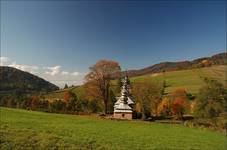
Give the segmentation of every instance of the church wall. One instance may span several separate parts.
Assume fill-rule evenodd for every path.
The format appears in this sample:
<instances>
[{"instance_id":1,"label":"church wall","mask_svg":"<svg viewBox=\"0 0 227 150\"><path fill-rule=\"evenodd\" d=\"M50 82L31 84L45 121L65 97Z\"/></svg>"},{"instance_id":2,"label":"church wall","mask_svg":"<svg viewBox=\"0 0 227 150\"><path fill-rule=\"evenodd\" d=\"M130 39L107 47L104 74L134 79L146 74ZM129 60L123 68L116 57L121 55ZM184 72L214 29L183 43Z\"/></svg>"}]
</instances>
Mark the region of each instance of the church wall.
<instances>
[{"instance_id":1,"label":"church wall","mask_svg":"<svg viewBox=\"0 0 227 150\"><path fill-rule=\"evenodd\" d=\"M132 120L132 113L128 112L115 112L114 114L114 118L117 119L123 119L128 120Z\"/></svg>"}]
</instances>

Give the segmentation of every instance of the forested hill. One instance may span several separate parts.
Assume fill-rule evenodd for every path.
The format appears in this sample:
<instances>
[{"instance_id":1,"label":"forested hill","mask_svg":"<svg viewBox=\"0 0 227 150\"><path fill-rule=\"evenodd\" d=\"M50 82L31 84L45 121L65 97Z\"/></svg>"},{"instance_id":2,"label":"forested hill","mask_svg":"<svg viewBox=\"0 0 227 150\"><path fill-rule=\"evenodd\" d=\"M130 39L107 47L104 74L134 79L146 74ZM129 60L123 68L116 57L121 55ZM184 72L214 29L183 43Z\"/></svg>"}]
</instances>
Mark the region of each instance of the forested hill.
<instances>
[{"instance_id":1,"label":"forested hill","mask_svg":"<svg viewBox=\"0 0 227 150\"><path fill-rule=\"evenodd\" d=\"M47 92L56 90L60 89L57 86L39 77L34 75L27 72L25 72L15 68L3 66L0 66L0 91L1 93L8 92L12 92L16 91L23 92Z\"/></svg>"},{"instance_id":2,"label":"forested hill","mask_svg":"<svg viewBox=\"0 0 227 150\"><path fill-rule=\"evenodd\" d=\"M158 64L153 65L142 69L136 70L128 70L127 72L129 76L137 76L149 74L162 72L165 71L173 71L191 69L196 68L209 67L213 65L226 65L227 63L227 53L220 53L209 57L204 57L200 58L190 61L171 62L162 62Z\"/></svg>"}]
</instances>

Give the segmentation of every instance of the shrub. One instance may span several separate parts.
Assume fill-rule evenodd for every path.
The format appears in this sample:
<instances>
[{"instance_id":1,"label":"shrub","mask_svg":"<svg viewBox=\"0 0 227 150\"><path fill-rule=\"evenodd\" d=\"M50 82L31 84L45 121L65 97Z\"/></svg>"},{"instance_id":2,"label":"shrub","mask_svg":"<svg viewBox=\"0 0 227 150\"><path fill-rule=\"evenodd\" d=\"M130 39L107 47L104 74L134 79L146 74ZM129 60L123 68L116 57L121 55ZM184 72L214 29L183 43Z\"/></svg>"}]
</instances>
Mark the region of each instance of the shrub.
<instances>
[{"instance_id":1,"label":"shrub","mask_svg":"<svg viewBox=\"0 0 227 150\"><path fill-rule=\"evenodd\" d=\"M66 107L66 103L64 101L60 100L54 100L54 101L50 103L50 111L53 112L65 112Z\"/></svg>"}]
</instances>

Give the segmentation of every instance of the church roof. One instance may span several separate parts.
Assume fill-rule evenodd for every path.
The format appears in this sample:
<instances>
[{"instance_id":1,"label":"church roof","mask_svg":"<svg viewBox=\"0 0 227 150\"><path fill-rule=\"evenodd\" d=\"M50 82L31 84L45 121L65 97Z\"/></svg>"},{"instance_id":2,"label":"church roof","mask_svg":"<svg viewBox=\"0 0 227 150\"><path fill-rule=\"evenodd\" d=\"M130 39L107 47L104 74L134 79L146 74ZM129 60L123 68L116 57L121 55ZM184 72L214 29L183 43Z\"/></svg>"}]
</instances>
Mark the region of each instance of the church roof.
<instances>
[{"instance_id":1,"label":"church roof","mask_svg":"<svg viewBox=\"0 0 227 150\"><path fill-rule=\"evenodd\" d=\"M127 102L129 104L134 104L134 103L129 96Z\"/></svg>"},{"instance_id":2,"label":"church roof","mask_svg":"<svg viewBox=\"0 0 227 150\"><path fill-rule=\"evenodd\" d=\"M132 112L132 108L127 104L121 103L118 105L117 104L116 110L115 108L114 112Z\"/></svg>"},{"instance_id":3,"label":"church roof","mask_svg":"<svg viewBox=\"0 0 227 150\"><path fill-rule=\"evenodd\" d=\"M132 98L128 97L127 104L130 104L128 105L133 104L135 103L130 99ZM120 97L115 97L118 99L115 103L114 106L119 104L121 101Z\"/></svg>"}]
</instances>

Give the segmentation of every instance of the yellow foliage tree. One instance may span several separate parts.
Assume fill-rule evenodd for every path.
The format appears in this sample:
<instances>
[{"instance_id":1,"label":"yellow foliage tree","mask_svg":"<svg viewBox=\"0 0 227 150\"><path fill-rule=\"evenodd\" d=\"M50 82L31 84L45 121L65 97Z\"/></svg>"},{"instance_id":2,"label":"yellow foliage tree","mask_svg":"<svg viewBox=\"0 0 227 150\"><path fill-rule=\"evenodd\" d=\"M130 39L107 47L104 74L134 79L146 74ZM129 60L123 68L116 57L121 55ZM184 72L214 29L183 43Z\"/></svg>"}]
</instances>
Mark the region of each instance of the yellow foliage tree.
<instances>
[{"instance_id":1,"label":"yellow foliage tree","mask_svg":"<svg viewBox=\"0 0 227 150\"><path fill-rule=\"evenodd\" d=\"M160 115L167 116L171 115L171 102L168 98L164 98L158 106L158 113L159 117Z\"/></svg>"}]
</instances>

